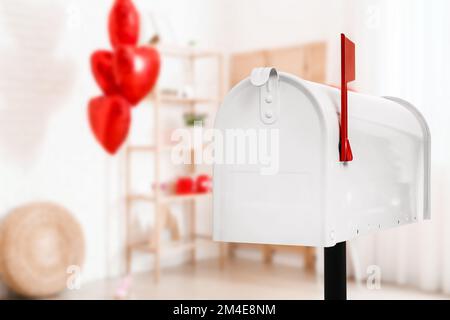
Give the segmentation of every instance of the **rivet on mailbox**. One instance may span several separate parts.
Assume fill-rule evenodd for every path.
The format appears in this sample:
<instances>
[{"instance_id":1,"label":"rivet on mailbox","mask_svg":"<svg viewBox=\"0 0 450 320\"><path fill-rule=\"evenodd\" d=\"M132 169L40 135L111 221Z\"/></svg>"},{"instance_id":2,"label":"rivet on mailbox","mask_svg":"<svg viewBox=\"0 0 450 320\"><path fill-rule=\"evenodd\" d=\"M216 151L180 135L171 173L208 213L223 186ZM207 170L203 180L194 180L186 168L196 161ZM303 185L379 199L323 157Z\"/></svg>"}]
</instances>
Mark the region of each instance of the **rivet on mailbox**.
<instances>
[{"instance_id":1,"label":"rivet on mailbox","mask_svg":"<svg viewBox=\"0 0 450 320\"><path fill-rule=\"evenodd\" d=\"M240 151L245 150L239 161L215 163L213 180L214 236L215 241L231 242L326 247L325 260L332 261L337 256L341 255L328 272L344 271L343 279L345 283L345 261L342 266L342 253L345 259L345 241L371 232L413 223L430 217L430 133L426 122L418 110L409 103L399 98L371 96L347 91L347 82L354 80L354 44L342 34L341 38L342 68L341 90L328 86L307 81L272 68L259 68L254 70L249 78L244 79L227 94L215 120L215 128L222 132L240 132L240 134L223 134L226 146L235 146L224 150L226 159L233 151L238 159ZM324 295L329 298L343 298L345 291L342 284Z\"/></svg>"}]
</instances>

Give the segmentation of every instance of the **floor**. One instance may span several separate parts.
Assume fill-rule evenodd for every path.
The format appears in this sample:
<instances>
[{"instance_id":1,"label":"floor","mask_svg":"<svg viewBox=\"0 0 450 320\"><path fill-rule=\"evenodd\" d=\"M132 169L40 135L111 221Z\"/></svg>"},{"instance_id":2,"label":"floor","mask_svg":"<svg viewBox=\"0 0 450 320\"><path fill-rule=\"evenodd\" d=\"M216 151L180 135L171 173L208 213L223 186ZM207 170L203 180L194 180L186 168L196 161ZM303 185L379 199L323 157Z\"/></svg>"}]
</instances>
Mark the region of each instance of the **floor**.
<instances>
[{"instance_id":1,"label":"floor","mask_svg":"<svg viewBox=\"0 0 450 320\"><path fill-rule=\"evenodd\" d=\"M151 273L134 274L128 299L323 299L321 280L311 274L306 273L297 268L277 265L265 265L260 262L240 259L228 261L226 266L221 270L216 260L198 262L195 266L188 264L163 270L160 284L155 284ZM380 290L368 290L364 284L358 285L350 282L348 288L348 299L450 299L450 296L426 293L410 288L404 288L388 285L382 285ZM85 284L78 290L68 291L61 295L58 299L112 299L122 279L114 279Z\"/></svg>"}]
</instances>

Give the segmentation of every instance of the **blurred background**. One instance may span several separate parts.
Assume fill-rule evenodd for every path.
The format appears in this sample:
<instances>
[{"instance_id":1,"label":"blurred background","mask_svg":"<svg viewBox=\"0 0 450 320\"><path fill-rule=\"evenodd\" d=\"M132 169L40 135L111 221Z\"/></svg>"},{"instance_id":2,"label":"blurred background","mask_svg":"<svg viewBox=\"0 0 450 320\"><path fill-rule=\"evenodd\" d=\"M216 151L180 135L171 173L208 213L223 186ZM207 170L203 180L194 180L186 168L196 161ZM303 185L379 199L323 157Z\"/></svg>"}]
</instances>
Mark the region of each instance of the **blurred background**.
<instances>
[{"instance_id":1,"label":"blurred background","mask_svg":"<svg viewBox=\"0 0 450 320\"><path fill-rule=\"evenodd\" d=\"M141 19L140 43L144 44L157 37L163 67L154 93L132 110L133 125L126 143L115 156L107 155L93 138L87 118L87 101L100 93L90 71L89 58L93 50L110 48L107 30L107 19L113 0L0 0L0 218L0 251L1 297L35 297L113 299L240 299L322 299L322 249L300 247L221 245L211 241L211 197L208 190L186 195L180 189L187 180L210 179L212 169L207 166L173 166L170 157L170 137L174 129L190 127L196 118L210 128L223 95L256 66L273 66L312 81L338 85L340 80L340 32L344 33L356 43L356 80L351 87L356 91L379 96L398 96L413 103L427 119L432 132L432 221L365 236L348 243L349 299L450 299L450 234L444 231L450 227L450 156L448 147L450 111L450 41L449 1L443 0L424 1L416 0L226 0L135 0Z\"/></svg>"}]
</instances>

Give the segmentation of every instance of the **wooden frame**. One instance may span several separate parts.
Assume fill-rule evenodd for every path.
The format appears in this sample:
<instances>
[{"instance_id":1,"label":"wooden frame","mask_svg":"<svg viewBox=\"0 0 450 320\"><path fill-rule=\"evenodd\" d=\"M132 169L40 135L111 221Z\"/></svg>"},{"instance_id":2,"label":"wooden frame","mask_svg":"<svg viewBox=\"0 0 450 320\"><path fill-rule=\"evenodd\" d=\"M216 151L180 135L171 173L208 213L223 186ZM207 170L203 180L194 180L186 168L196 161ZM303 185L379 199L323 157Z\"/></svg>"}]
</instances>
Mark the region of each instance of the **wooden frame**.
<instances>
[{"instance_id":1,"label":"wooden frame","mask_svg":"<svg viewBox=\"0 0 450 320\"><path fill-rule=\"evenodd\" d=\"M278 71L288 72L298 76L306 80L322 83L326 82L326 44L322 42L279 48L269 49L264 49L255 51L236 53L231 55L230 64L230 84L231 88L244 78L248 77L252 69L258 67L276 67Z\"/></svg>"}]
</instances>

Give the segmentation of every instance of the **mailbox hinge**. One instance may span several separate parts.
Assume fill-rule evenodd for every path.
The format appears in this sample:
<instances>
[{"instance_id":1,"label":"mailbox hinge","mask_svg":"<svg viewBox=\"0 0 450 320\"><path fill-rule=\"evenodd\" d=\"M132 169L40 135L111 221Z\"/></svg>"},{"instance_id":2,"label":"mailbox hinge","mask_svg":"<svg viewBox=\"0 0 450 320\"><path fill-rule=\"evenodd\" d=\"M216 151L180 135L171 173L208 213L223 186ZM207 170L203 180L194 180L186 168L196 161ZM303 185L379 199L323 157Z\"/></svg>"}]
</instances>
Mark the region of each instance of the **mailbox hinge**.
<instances>
[{"instance_id":1,"label":"mailbox hinge","mask_svg":"<svg viewBox=\"0 0 450 320\"><path fill-rule=\"evenodd\" d=\"M272 67L270 68L256 68L252 70L251 77L251 82L253 86L259 87L259 94L260 116L261 120L266 124L273 124L278 120L280 108L279 107L279 78L277 70Z\"/></svg>"},{"instance_id":2,"label":"mailbox hinge","mask_svg":"<svg viewBox=\"0 0 450 320\"><path fill-rule=\"evenodd\" d=\"M340 135L339 150L340 148L340 162L348 162L353 160L353 156L348 137L348 91L347 84L350 82L355 80L355 44L351 41L343 34L341 34L341 112Z\"/></svg>"}]
</instances>

